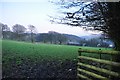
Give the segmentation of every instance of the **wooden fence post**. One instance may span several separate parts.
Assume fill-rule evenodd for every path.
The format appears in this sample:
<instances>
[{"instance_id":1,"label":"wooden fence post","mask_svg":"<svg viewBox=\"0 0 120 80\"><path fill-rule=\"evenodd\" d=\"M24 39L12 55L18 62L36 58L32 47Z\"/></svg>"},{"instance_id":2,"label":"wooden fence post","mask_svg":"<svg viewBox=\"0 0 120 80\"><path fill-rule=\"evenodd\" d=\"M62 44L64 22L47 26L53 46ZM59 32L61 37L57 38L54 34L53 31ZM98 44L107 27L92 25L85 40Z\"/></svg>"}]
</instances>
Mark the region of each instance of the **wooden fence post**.
<instances>
[{"instance_id":1,"label":"wooden fence post","mask_svg":"<svg viewBox=\"0 0 120 80\"><path fill-rule=\"evenodd\" d=\"M101 59L101 52L100 54L101 49L99 49L99 59ZM100 67L101 69L101 63L99 63Z\"/></svg>"},{"instance_id":2,"label":"wooden fence post","mask_svg":"<svg viewBox=\"0 0 120 80\"><path fill-rule=\"evenodd\" d=\"M118 52L118 54L112 56L112 61L120 63L120 52ZM120 67L117 67L113 66L112 65L111 70L115 70L114 71L119 73L120 75ZM117 80L119 79L114 78L116 79L113 78L111 79ZM120 78L120 77L119 76L119 78Z\"/></svg>"},{"instance_id":3,"label":"wooden fence post","mask_svg":"<svg viewBox=\"0 0 120 80\"><path fill-rule=\"evenodd\" d=\"M78 55L79 56L81 56L81 48L79 48ZM77 70L77 74L81 74L82 73ZM78 57L78 63L81 61ZM77 69L81 67L79 66L78 64ZM79 79L77 80L80 80L80 77L76 77Z\"/></svg>"}]
</instances>

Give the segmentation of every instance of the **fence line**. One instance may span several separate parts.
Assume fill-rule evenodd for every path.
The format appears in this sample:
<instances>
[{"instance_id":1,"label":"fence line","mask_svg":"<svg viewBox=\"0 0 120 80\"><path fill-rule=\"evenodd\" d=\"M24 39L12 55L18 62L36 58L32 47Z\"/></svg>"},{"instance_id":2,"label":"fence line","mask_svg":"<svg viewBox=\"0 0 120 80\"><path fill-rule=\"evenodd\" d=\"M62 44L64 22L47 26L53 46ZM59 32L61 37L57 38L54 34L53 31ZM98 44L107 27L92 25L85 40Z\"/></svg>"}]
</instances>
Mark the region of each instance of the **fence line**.
<instances>
[{"instance_id":1,"label":"fence line","mask_svg":"<svg viewBox=\"0 0 120 80\"><path fill-rule=\"evenodd\" d=\"M77 66L78 64L77 73L78 79L80 78L88 80L97 80L95 79L100 80L113 80L111 79L115 80L119 80L120 78L120 73L119 71L115 71L114 68L115 67L116 67L120 68L120 62L118 62L114 61L113 56L119 56L120 52L118 51L109 51L98 49L100 50L95 50L81 49L81 47L78 51L79 55L78 58L78 62ZM82 55L82 53L89 53L87 54L91 53L94 54L98 54L99 56L99 58L90 57L88 56ZM102 55L101 57L102 54L106 55L110 55L111 57L111 59L110 60L102 59ZM107 70L106 68L105 66L107 66ZM104 67L101 67L102 66Z\"/></svg>"}]
</instances>

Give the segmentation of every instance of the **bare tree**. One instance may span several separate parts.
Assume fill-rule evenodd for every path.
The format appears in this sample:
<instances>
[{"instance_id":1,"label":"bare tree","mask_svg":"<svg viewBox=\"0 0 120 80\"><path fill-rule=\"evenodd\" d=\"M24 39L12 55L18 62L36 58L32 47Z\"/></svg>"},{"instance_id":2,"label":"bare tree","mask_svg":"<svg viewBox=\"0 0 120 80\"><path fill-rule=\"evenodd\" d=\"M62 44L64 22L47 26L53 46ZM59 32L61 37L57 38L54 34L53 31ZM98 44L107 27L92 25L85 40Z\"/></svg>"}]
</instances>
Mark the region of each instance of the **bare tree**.
<instances>
[{"instance_id":1,"label":"bare tree","mask_svg":"<svg viewBox=\"0 0 120 80\"><path fill-rule=\"evenodd\" d=\"M59 0L59 2L58 2L61 8L61 10L62 16L59 16L60 14L56 17L54 17L52 16L50 21L52 22L56 22L56 23L69 25L73 26L77 26L82 27L87 30L96 30L101 31L107 35L114 41L116 48L114 49L119 50L120 50L120 36L119 38L120 30L119 28L120 24L120 2L95 2L97 1L90 2L82 2L78 0L66 1L68 0Z\"/></svg>"},{"instance_id":2,"label":"bare tree","mask_svg":"<svg viewBox=\"0 0 120 80\"><path fill-rule=\"evenodd\" d=\"M16 36L17 40L21 40L21 39L24 34L26 30L26 29L23 25L17 24L16 24L12 27L14 34L15 32L15 38Z\"/></svg>"},{"instance_id":3,"label":"bare tree","mask_svg":"<svg viewBox=\"0 0 120 80\"><path fill-rule=\"evenodd\" d=\"M30 30L31 37L31 41L33 44L34 40L34 33L36 33L36 29L35 26L31 25L28 25L28 29Z\"/></svg>"},{"instance_id":4,"label":"bare tree","mask_svg":"<svg viewBox=\"0 0 120 80\"><path fill-rule=\"evenodd\" d=\"M1 30L2 34L3 39L4 38L8 35L7 32L10 31L10 28L5 24L0 23Z\"/></svg>"}]
</instances>

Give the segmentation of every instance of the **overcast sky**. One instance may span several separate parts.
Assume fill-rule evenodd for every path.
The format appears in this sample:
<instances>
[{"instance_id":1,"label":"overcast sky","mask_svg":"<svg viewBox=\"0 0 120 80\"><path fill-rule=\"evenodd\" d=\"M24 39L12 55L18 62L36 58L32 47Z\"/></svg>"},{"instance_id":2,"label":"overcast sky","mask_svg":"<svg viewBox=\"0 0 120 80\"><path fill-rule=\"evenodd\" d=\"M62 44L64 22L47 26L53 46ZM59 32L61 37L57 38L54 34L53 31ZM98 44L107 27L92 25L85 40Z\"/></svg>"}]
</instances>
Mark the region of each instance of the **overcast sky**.
<instances>
[{"instance_id":1,"label":"overcast sky","mask_svg":"<svg viewBox=\"0 0 120 80\"><path fill-rule=\"evenodd\" d=\"M70 34L81 36L88 35L91 33L85 31L82 29L78 27L74 27L65 25L56 24L52 24L49 22L49 18L48 15L52 15L57 14L56 5L51 4L51 3L47 1L49 0L1 0L0 3L0 22L4 24L6 24L10 27L16 24L20 24L26 27L26 29L29 24L33 25L37 28L37 32L42 33L50 31L55 31L57 32Z\"/></svg>"}]
</instances>

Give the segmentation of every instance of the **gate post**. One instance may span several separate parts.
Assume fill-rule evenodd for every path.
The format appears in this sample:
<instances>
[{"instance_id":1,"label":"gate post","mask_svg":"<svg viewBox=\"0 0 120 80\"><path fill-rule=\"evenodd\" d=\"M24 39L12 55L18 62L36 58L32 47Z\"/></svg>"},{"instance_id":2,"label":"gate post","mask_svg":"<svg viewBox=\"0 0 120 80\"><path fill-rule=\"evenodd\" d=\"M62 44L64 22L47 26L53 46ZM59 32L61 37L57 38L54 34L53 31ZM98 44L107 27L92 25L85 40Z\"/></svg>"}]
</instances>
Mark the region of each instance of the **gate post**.
<instances>
[{"instance_id":1,"label":"gate post","mask_svg":"<svg viewBox=\"0 0 120 80\"><path fill-rule=\"evenodd\" d=\"M77 57L81 56L81 48L79 48L78 55L79 56ZM80 72L77 70L77 75L81 73L82 72ZM77 79L80 80L80 77L77 76ZM80 62L80 60L78 57L78 63ZM77 66L77 69L80 68L80 66ZM78 65L78 64L77 64L77 65Z\"/></svg>"},{"instance_id":2,"label":"gate post","mask_svg":"<svg viewBox=\"0 0 120 80\"><path fill-rule=\"evenodd\" d=\"M120 52L117 53L119 54L113 55L112 56L112 61L120 63ZM119 73L120 74L120 67L116 66L118 67L115 66L112 66L111 69L112 70ZM119 79L114 78L116 79L113 78L111 79L118 80L120 79L120 75L119 77Z\"/></svg>"}]
</instances>

